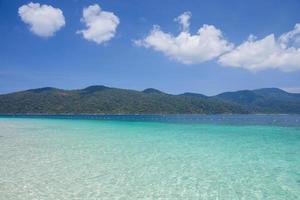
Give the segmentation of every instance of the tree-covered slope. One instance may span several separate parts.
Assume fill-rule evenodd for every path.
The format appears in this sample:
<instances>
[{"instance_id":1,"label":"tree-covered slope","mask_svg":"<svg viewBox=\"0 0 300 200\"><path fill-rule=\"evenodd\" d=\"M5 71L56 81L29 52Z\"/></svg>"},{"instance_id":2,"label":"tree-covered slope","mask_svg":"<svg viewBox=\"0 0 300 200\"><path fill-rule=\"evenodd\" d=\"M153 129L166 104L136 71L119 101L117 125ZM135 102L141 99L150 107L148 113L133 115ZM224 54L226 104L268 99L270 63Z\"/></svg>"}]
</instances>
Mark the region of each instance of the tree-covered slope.
<instances>
[{"instance_id":1,"label":"tree-covered slope","mask_svg":"<svg viewBox=\"0 0 300 200\"><path fill-rule=\"evenodd\" d=\"M8 94L0 95L0 113L3 114L209 114L232 113L296 113L300 114L300 95L289 93L279 89L274 88L253 90L246 90L234 92L227 92L211 97L200 94L192 93L186 93L178 95L167 94L161 91L151 88L141 91L112 88L104 86L91 86L81 90L63 90L50 87L30 90Z\"/></svg>"},{"instance_id":2,"label":"tree-covered slope","mask_svg":"<svg viewBox=\"0 0 300 200\"><path fill-rule=\"evenodd\" d=\"M206 114L227 113L248 113L239 106L233 105L230 103L225 103L218 100L203 98L201 96L181 95L170 95L154 89L147 89L141 92L132 90L121 89L105 87L106 86L91 86L81 90L64 90L53 88L43 88L30 90L8 94L0 95L0 113L5 114L13 114L11 113L26 114L81 114L167 114L200 113Z\"/></svg>"},{"instance_id":3,"label":"tree-covered slope","mask_svg":"<svg viewBox=\"0 0 300 200\"><path fill-rule=\"evenodd\" d=\"M218 99L222 101L242 106L242 107L250 112L255 113L300 113L300 94L289 93L280 89L276 88L263 88L265 89L250 90L246 90L234 92L226 92L213 97L214 99Z\"/></svg>"}]
</instances>

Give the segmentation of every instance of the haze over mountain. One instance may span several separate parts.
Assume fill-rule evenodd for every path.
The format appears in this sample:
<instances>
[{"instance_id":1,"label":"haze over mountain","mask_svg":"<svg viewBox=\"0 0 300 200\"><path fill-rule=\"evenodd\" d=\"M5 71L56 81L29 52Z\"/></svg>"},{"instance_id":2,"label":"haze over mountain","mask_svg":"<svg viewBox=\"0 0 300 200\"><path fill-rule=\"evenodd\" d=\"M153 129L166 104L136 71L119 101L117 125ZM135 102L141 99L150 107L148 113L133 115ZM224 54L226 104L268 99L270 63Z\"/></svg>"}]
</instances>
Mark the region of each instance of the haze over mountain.
<instances>
[{"instance_id":1,"label":"haze over mountain","mask_svg":"<svg viewBox=\"0 0 300 200\"><path fill-rule=\"evenodd\" d=\"M300 94L292 94L276 88L270 88L254 90L247 90L232 92L227 92L214 96L206 96L201 94L191 93L187 93L176 95L168 94L158 90L151 88L140 91L107 87L105 86L92 86L78 90L66 90L48 87L28 90L14 93L0 95L0 113L3 114L204 114L239 113L243 114L252 113L300 113Z\"/></svg>"}]
</instances>

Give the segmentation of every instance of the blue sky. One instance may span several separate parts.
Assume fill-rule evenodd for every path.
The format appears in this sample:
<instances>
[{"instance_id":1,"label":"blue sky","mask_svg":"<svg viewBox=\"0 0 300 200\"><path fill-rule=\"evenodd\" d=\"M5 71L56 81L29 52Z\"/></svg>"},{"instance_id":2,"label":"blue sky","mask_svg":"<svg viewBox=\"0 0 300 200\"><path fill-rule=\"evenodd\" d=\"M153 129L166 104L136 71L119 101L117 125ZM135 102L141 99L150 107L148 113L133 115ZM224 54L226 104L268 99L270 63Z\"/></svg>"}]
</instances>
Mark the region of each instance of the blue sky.
<instances>
[{"instance_id":1,"label":"blue sky","mask_svg":"<svg viewBox=\"0 0 300 200\"><path fill-rule=\"evenodd\" d=\"M51 27L44 32L34 31L30 29L32 21L37 19L19 15L19 8L24 5L28 5L31 1L18 0L0 0L0 94L27 89L49 86L67 89L82 88L91 85L103 85L141 90L151 87L175 94L186 92L196 92L211 95L226 91L261 88L266 87L278 87L293 91L300 91L299 36L295 25L300 22L300 0L289 0L243 1L233 0L223 1L219 0L199 1L166 0L162 1L154 0L104 0L100 1L78 0L56 0L48 1L40 0L31 2L50 6L54 9L61 9L65 24L56 24L56 29ZM83 9L96 4L101 8L101 12L109 12L118 19L118 23L112 24L109 39L102 40L88 35L91 30L87 29L88 17L84 22L83 15ZM213 36L214 41L204 48L200 45L193 47L187 43L193 36L202 38L211 37L208 33L216 33L220 31L222 36ZM174 20L178 16L188 17L188 31L184 32L184 21ZM288 48L282 41L284 35L290 39ZM223 51L214 48L214 44L223 44ZM178 35L186 33L186 40L181 40ZM204 34L199 36L196 32L202 27ZM210 25L210 32L204 28L204 24ZM158 29L153 29L153 25L160 25ZM251 55L253 49L259 52ZM161 40L165 35L169 40ZM83 34L82 30L87 31L87 36ZM204 54L213 52L205 57Z\"/></svg>"}]
</instances>

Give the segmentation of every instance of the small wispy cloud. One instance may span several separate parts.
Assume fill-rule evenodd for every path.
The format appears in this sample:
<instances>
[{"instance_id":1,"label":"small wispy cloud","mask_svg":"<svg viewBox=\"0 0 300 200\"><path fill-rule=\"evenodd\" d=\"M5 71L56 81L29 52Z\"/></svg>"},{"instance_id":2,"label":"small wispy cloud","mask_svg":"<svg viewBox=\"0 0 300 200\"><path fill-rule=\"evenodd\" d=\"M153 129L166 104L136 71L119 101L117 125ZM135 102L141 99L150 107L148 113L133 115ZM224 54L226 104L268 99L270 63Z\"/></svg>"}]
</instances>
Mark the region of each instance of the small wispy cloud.
<instances>
[{"instance_id":1,"label":"small wispy cloud","mask_svg":"<svg viewBox=\"0 0 300 200\"><path fill-rule=\"evenodd\" d=\"M182 27L182 31L187 32L189 31L190 23L190 19L192 15L191 12L187 11L185 12L176 18L175 17L174 21L179 23Z\"/></svg>"}]
</instances>

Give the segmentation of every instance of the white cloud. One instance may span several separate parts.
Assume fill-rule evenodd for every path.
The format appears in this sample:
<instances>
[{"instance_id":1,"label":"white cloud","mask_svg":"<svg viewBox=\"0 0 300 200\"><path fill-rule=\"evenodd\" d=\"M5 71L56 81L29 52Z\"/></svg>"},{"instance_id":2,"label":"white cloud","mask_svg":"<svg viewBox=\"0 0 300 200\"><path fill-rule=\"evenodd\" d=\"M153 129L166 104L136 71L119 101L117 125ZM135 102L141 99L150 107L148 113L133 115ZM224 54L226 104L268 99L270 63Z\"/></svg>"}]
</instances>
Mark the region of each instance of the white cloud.
<instances>
[{"instance_id":1,"label":"white cloud","mask_svg":"<svg viewBox=\"0 0 300 200\"><path fill-rule=\"evenodd\" d=\"M180 23L182 27L182 31L188 32L189 31L190 21L191 16L191 12L187 11L185 12L181 15L176 18L175 17L175 21L179 23L179 25Z\"/></svg>"},{"instance_id":2,"label":"white cloud","mask_svg":"<svg viewBox=\"0 0 300 200\"><path fill-rule=\"evenodd\" d=\"M282 47L287 47L287 45L291 45L299 47L300 43L300 24L297 24L295 25L293 30L283 34L279 37L279 42L284 46Z\"/></svg>"},{"instance_id":3,"label":"white cloud","mask_svg":"<svg viewBox=\"0 0 300 200\"><path fill-rule=\"evenodd\" d=\"M119 23L120 22L118 17L112 12L102 11L99 5L95 4L83 9L83 16L81 20L85 24L87 28L76 32L82 34L85 39L96 42L96 43L100 44L104 42L108 41L115 36L116 30Z\"/></svg>"},{"instance_id":4,"label":"white cloud","mask_svg":"<svg viewBox=\"0 0 300 200\"><path fill-rule=\"evenodd\" d=\"M212 59L217 57L222 54L232 49L233 45L224 39L221 31L212 25L208 25L204 24L198 31L196 35L191 35L188 30L190 24L189 20L192 13L186 12L181 15L174 20L179 22L182 27L182 31L176 36L162 31L159 26L155 25L153 29L147 37L141 40L134 41L134 44L148 48L152 48L157 51L164 53L165 55L182 63L187 64L192 64L204 62Z\"/></svg>"},{"instance_id":5,"label":"white cloud","mask_svg":"<svg viewBox=\"0 0 300 200\"><path fill-rule=\"evenodd\" d=\"M41 5L38 3L31 3L21 6L18 10L19 16L21 17L22 21L29 25L31 31L35 34L42 37L48 37L53 36L55 32L62 28L65 24L65 20L63 14L63 13L59 8L55 8L49 5Z\"/></svg>"},{"instance_id":6,"label":"white cloud","mask_svg":"<svg viewBox=\"0 0 300 200\"><path fill-rule=\"evenodd\" d=\"M271 34L262 39L258 40L252 36L247 40L230 52L225 54L220 57L218 62L223 65L231 67L238 67L247 69L253 71L258 71L270 68L271 69L278 69L284 71L294 71L300 69L300 50L297 46L299 43L300 24L296 24L294 30L283 34L277 39L275 38L274 34Z\"/></svg>"}]
</instances>

